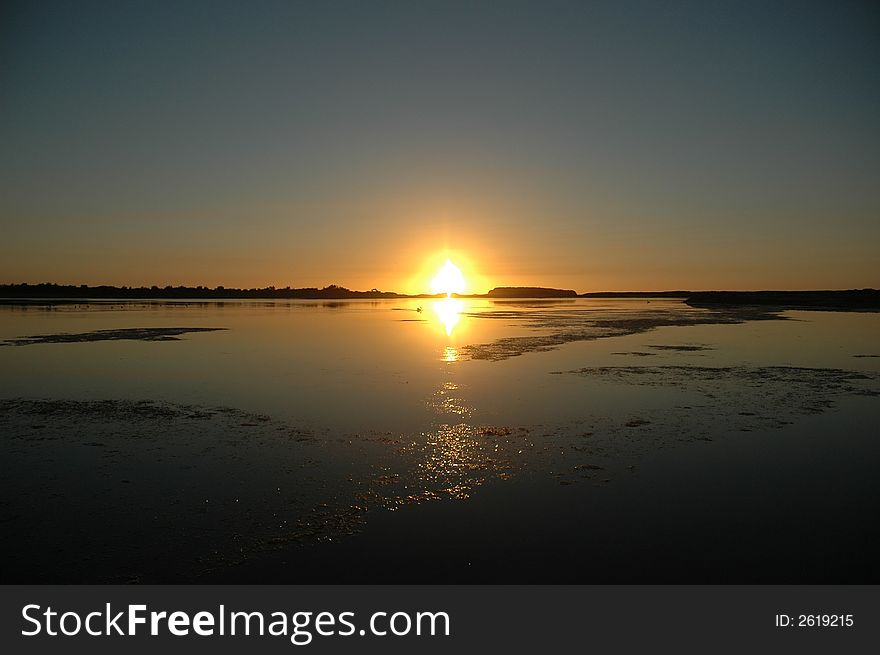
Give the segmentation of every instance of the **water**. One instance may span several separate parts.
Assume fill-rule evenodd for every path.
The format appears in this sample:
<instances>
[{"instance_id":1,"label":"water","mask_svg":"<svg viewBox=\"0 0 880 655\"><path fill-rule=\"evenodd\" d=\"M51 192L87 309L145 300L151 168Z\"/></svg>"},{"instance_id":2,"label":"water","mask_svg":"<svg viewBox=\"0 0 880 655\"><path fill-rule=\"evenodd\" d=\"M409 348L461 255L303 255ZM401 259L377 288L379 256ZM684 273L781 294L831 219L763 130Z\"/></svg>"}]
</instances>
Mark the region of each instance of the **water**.
<instances>
[{"instance_id":1,"label":"water","mask_svg":"<svg viewBox=\"0 0 880 655\"><path fill-rule=\"evenodd\" d=\"M0 519L15 538L5 542L3 578L9 581L405 581L866 582L878 579L871 553L880 543L872 518L880 507L873 470L880 454L872 433L878 407L880 314L788 311L780 314L699 311L674 300L493 301L451 300L102 303L0 306L0 369L4 465ZM88 337L54 337L14 346L16 338L64 334ZM166 335L167 328L224 328Z\"/></svg>"}]
</instances>

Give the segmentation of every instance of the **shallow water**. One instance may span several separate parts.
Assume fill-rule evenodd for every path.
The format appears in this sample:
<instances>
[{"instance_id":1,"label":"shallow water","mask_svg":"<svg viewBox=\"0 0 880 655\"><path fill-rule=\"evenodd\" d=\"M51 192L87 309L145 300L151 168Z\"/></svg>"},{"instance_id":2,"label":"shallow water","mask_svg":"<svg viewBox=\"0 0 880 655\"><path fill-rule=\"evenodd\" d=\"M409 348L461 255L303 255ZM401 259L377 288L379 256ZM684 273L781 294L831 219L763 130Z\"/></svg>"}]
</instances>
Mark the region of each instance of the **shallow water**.
<instances>
[{"instance_id":1,"label":"shallow water","mask_svg":"<svg viewBox=\"0 0 880 655\"><path fill-rule=\"evenodd\" d=\"M572 581L877 581L879 568L870 555L880 543L873 519L880 505L871 462L879 461L872 433L880 401L880 357L880 314L873 313L708 311L665 300L490 301L449 299L357 302L145 302L0 307L0 421L4 463L0 520L14 538L4 544L3 579L33 581L303 580L319 582L370 581ZM833 556L835 543L844 559L820 571L809 567L819 548L799 552L793 569L778 566L808 528L837 536L812 539ZM712 531L713 549L736 548L743 562L714 567L696 549L703 527ZM809 486L799 472L812 468L822 472ZM789 522L771 520L783 501ZM713 514L700 499L715 498L720 512Z\"/></svg>"}]
</instances>

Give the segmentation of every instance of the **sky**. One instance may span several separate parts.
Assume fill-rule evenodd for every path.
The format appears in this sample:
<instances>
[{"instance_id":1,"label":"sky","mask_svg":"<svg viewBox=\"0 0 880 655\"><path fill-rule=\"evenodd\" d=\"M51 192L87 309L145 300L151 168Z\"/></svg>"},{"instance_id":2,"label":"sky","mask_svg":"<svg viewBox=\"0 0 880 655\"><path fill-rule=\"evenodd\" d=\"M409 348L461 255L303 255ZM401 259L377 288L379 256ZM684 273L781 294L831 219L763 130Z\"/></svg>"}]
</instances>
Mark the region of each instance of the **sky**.
<instances>
[{"instance_id":1,"label":"sky","mask_svg":"<svg viewBox=\"0 0 880 655\"><path fill-rule=\"evenodd\" d=\"M0 12L0 282L142 285L325 286L421 292L448 256L464 270L471 293L502 285L536 285L589 290L880 288L880 10L874 2L521 2L511 1L122 2L5 2Z\"/></svg>"}]
</instances>

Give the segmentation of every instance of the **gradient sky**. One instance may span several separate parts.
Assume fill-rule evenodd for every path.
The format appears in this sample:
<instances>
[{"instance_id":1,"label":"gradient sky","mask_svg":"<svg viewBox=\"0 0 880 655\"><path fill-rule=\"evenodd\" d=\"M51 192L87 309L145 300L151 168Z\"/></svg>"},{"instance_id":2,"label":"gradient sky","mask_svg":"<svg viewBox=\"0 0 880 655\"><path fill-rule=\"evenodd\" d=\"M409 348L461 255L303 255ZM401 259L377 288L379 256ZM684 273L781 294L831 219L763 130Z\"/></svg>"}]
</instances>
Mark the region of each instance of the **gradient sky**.
<instances>
[{"instance_id":1,"label":"gradient sky","mask_svg":"<svg viewBox=\"0 0 880 655\"><path fill-rule=\"evenodd\" d=\"M465 268L475 292L497 285L543 285L589 290L816 288L880 287L880 12L875 2L410 2L3 2L0 22L0 282L325 286L422 291L447 251Z\"/></svg>"}]
</instances>

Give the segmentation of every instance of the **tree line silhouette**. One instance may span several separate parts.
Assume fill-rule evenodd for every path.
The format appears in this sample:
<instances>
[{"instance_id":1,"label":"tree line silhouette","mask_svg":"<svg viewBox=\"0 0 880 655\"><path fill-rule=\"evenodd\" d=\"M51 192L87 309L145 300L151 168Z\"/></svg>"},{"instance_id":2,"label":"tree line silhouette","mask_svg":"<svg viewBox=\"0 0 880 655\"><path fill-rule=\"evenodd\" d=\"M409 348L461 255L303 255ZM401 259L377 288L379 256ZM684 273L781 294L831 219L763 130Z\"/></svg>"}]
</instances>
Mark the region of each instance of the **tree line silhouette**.
<instances>
[{"instance_id":1,"label":"tree line silhouette","mask_svg":"<svg viewBox=\"0 0 880 655\"><path fill-rule=\"evenodd\" d=\"M269 286L260 288L238 288L195 286L142 286L138 287L101 285L97 286L81 285L61 285L53 283L29 284L0 284L0 297L13 298L73 298L152 299L156 298L205 299L334 299L361 298L389 298L406 297L401 294L373 289L369 291L355 291L334 284L321 288L312 287L298 288Z\"/></svg>"}]
</instances>

